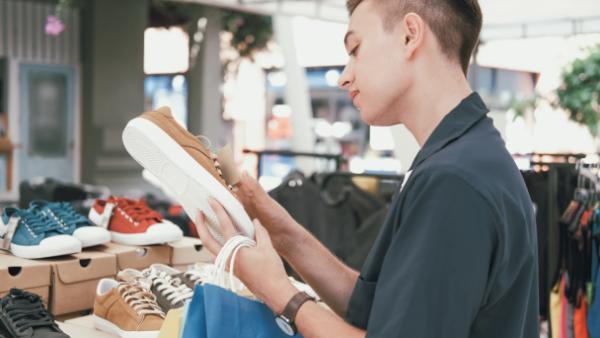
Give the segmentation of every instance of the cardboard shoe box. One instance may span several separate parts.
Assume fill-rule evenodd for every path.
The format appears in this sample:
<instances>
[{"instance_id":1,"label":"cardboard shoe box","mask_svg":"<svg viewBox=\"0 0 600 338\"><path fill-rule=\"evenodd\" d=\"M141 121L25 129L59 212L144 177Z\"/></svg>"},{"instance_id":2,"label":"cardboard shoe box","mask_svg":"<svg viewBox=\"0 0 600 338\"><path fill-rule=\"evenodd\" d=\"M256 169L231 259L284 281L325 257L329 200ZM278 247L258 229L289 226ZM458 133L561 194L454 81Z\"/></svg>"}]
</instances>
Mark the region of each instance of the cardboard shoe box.
<instances>
[{"instance_id":1,"label":"cardboard shoe box","mask_svg":"<svg viewBox=\"0 0 600 338\"><path fill-rule=\"evenodd\" d=\"M16 257L9 254L0 253L0 298L8 293L12 287L17 288L39 295L47 306L48 303L49 291L51 283L51 265L42 261L29 260Z\"/></svg>"},{"instance_id":2,"label":"cardboard shoe box","mask_svg":"<svg viewBox=\"0 0 600 338\"><path fill-rule=\"evenodd\" d=\"M132 268L138 270L142 270L153 264L158 263L168 265L170 261L170 248L166 245L134 246L130 246L112 243L108 243L94 249L99 251L112 254L116 256L117 268L118 271L128 268Z\"/></svg>"},{"instance_id":3,"label":"cardboard shoe box","mask_svg":"<svg viewBox=\"0 0 600 338\"><path fill-rule=\"evenodd\" d=\"M193 237L185 237L179 241L166 244L170 247L170 261L169 265L181 271L186 271L189 266L199 262L213 262L215 257L204 247L201 240Z\"/></svg>"},{"instance_id":4,"label":"cardboard shoe box","mask_svg":"<svg viewBox=\"0 0 600 338\"><path fill-rule=\"evenodd\" d=\"M50 312L54 315L60 315L92 309L96 293L97 284L101 278L114 278L117 272L115 255L101 252L84 252L60 258L43 259L52 265L52 271L50 301Z\"/></svg>"}]
</instances>

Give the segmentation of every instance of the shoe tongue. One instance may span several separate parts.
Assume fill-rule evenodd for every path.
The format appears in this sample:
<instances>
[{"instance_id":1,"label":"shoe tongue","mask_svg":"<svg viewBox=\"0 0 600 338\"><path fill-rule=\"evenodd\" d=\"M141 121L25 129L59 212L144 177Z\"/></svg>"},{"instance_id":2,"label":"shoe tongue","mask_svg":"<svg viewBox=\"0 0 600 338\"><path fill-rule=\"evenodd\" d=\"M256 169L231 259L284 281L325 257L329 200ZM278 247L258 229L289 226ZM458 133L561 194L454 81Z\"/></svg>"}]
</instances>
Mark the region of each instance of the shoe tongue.
<instances>
[{"instance_id":1,"label":"shoe tongue","mask_svg":"<svg viewBox=\"0 0 600 338\"><path fill-rule=\"evenodd\" d=\"M39 296L35 294L21 290L16 288L12 288L10 291L10 294L13 299L17 299L19 300L24 299L29 301L33 301L39 299Z\"/></svg>"},{"instance_id":2,"label":"shoe tongue","mask_svg":"<svg viewBox=\"0 0 600 338\"><path fill-rule=\"evenodd\" d=\"M150 290L152 286L152 284L150 280L145 276L139 276L142 277L130 282L130 286L133 286L142 287L142 289L146 290ZM139 295L137 296L141 298L141 296Z\"/></svg>"},{"instance_id":3,"label":"shoe tongue","mask_svg":"<svg viewBox=\"0 0 600 338\"><path fill-rule=\"evenodd\" d=\"M23 292L19 290L17 290L21 292L19 293L11 293L12 303L17 306L30 306L30 304L38 303L40 300L39 301L39 296L32 294Z\"/></svg>"}]
</instances>

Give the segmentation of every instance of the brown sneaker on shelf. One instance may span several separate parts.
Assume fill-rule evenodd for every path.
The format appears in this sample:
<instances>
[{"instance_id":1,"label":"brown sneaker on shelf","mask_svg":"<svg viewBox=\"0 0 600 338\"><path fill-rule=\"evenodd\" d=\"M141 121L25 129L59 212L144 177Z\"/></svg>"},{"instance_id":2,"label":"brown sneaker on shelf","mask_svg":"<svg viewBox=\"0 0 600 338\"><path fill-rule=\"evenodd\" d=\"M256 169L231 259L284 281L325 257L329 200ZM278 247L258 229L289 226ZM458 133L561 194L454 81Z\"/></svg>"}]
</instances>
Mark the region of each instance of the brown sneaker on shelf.
<instances>
[{"instance_id":1,"label":"brown sneaker on shelf","mask_svg":"<svg viewBox=\"0 0 600 338\"><path fill-rule=\"evenodd\" d=\"M216 155L211 152L208 144L204 144L196 137L190 133L175 120L168 107L163 107L155 111L147 112L131 120L124 129L122 138L126 149L132 157L153 175L170 194L177 197L178 201L192 220L196 221L201 211L205 214L209 229L218 241L225 242L219 230L218 219L208 203L208 197L213 197L222 204L234 221L241 233L251 238L254 238L254 225L241 204L231 192L231 186L227 184Z\"/></svg>"},{"instance_id":2,"label":"brown sneaker on shelf","mask_svg":"<svg viewBox=\"0 0 600 338\"><path fill-rule=\"evenodd\" d=\"M102 279L98 285L96 298L94 304L93 315L93 319L96 329L116 335L123 338L154 338L158 337L165 315L156 302L155 296L150 292L139 282L120 283L112 279Z\"/></svg>"}]
</instances>

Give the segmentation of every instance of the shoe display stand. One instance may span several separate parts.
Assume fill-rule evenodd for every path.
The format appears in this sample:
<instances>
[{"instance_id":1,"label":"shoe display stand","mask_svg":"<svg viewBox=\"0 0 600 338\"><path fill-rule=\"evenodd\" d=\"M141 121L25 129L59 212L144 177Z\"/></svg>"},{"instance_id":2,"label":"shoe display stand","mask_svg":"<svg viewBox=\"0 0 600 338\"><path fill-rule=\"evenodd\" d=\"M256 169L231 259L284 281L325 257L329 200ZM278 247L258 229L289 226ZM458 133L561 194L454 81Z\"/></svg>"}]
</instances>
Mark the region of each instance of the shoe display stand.
<instances>
[{"instance_id":1,"label":"shoe display stand","mask_svg":"<svg viewBox=\"0 0 600 338\"><path fill-rule=\"evenodd\" d=\"M182 240L164 245L132 246L110 243L85 249L80 253L54 258L31 260L15 257L9 253L0 251L0 296L5 295L12 288L19 288L39 295L62 330L72 337L101 338L114 337L109 334L95 329L92 322L91 317L98 281L103 278L114 278L118 272L127 268L142 270L156 263L167 265L182 271L195 264L211 262L213 257L197 238L185 237Z\"/></svg>"},{"instance_id":2,"label":"shoe display stand","mask_svg":"<svg viewBox=\"0 0 600 338\"><path fill-rule=\"evenodd\" d=\"M54 316L58 316L86 311L92 308L97 282L103 278L112 278L116 276L117 272L129 268L142 270L156 263L168 265L183 271L192 264L212 261L213 257L197 238L185 237L182 240L164 245L132 246L110 243L86 249L81 253L54 258L31 260L16 257L6 252L0 251L0 296L5 295L10 289L14 287L40 295Z\"/></svg>"},{"instance_id":3,"label":"shoe display stand","mask_svg":"<svg viewBox=\"0 0 600 338\"><path fill-rule=\"evenodd\" d=\"M67 334L73 337L98 338L112 338L116 336L110 334L102 331L97 330L94 328L91 315L73 319L62 322L58 322L59 327Z\"/></svg>"}]
</instances>

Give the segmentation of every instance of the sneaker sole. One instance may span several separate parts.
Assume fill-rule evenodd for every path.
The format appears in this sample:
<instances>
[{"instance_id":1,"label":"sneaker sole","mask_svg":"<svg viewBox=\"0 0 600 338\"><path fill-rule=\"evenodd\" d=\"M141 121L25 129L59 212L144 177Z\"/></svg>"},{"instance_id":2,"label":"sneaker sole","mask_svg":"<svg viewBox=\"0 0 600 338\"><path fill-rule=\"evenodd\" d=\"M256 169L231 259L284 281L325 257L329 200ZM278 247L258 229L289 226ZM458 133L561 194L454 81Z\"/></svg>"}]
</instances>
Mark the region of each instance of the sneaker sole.
<instances>
[{"instance_id":1,"label":"sneaker sole","mask_svg":"<svg viewBox=\"0 0 600 338\"><path fill-rule=\"evenodd\" d=\"M20 245L11 243L10 252L15 256L28 259L36 259L68 255L81 252L82 249L81 244L77 243L66 245L63 243L59 246L52 247L35 245L35 246Z\"/></svg>"},{"instance_id":2,"label":"sneaker sole","mask_svg":"<svg viewBox=\"0 0 600 338\"><path fill-rule=\"evenodd\" d=\"M145 233L137 234L126 234L118 232L111 231L111 237L112 242L119 244L130 245L149 245L160 244L178 241L182 238L182 234L172 233L166 234L162 233L154 234Z\"/></svg>"},{"instance_id":3,"label":"sneaker sole","mask_svg":"<svg viewBox=\"0 0 600 338\"><path fill-rule=\"evenodd\" d=\"M110 235L110 241L115 243L129 245L148 245L159 244L178 241L183 238L183 233L174 223L170 228L174 229L173 231L169 230L162 230L140 233L125 233L113 231L108 231ZM100 226L102 217L103 216L99 214L92 208L89 213L88 218L95 224Z\"/></svg>"},{"instance_id":4,"label":"sneaker sole","mask_svg":"<svg viewBox=\"0 0 600 338\"><path fill-rule=\"evenodd\" d=\"M95 236L92 238L80 236L74 234L73 236L78 239L81 243L82 244L82 248L86 248L104 244L109 243L111 240L111 236L110 234L107 230L106 233L101 235Z\"/></svg>"},{"instance_id":5,"label":"sneaker sole","mask_svg":"<svg viewBox=\"0 0 600 338\"><path fill-rule=\"evenodd\" d=\"M147 119L138 117L130 121L124 129L122 137L124 145L129 154L141 165L155 176L164 185L178 197L178 201L183 207L190 219L195 221L200 211L204 213L208 220L209 229L218 241L223 242L223 238L218 227L218 219L208 204L206 197L211 196L221 203L242 233L250 238L254 238L254 225L239 201L202 166L196 161L175 141L157 125Z\"/></svg>"},{"instance_id":6,"label":"sneaker sole","mask_svg":"<svg viewBox=\"0 0 600 338\"><path fill-rule=\"evenodd\" d=\"M121 329L117 326L111 322L105 319L99 317L95 315L92 315L93 322L96 329L118 336L122 338L155 338L159 336L160 331L126 331Z\"/></svg>"}]
</instances>

